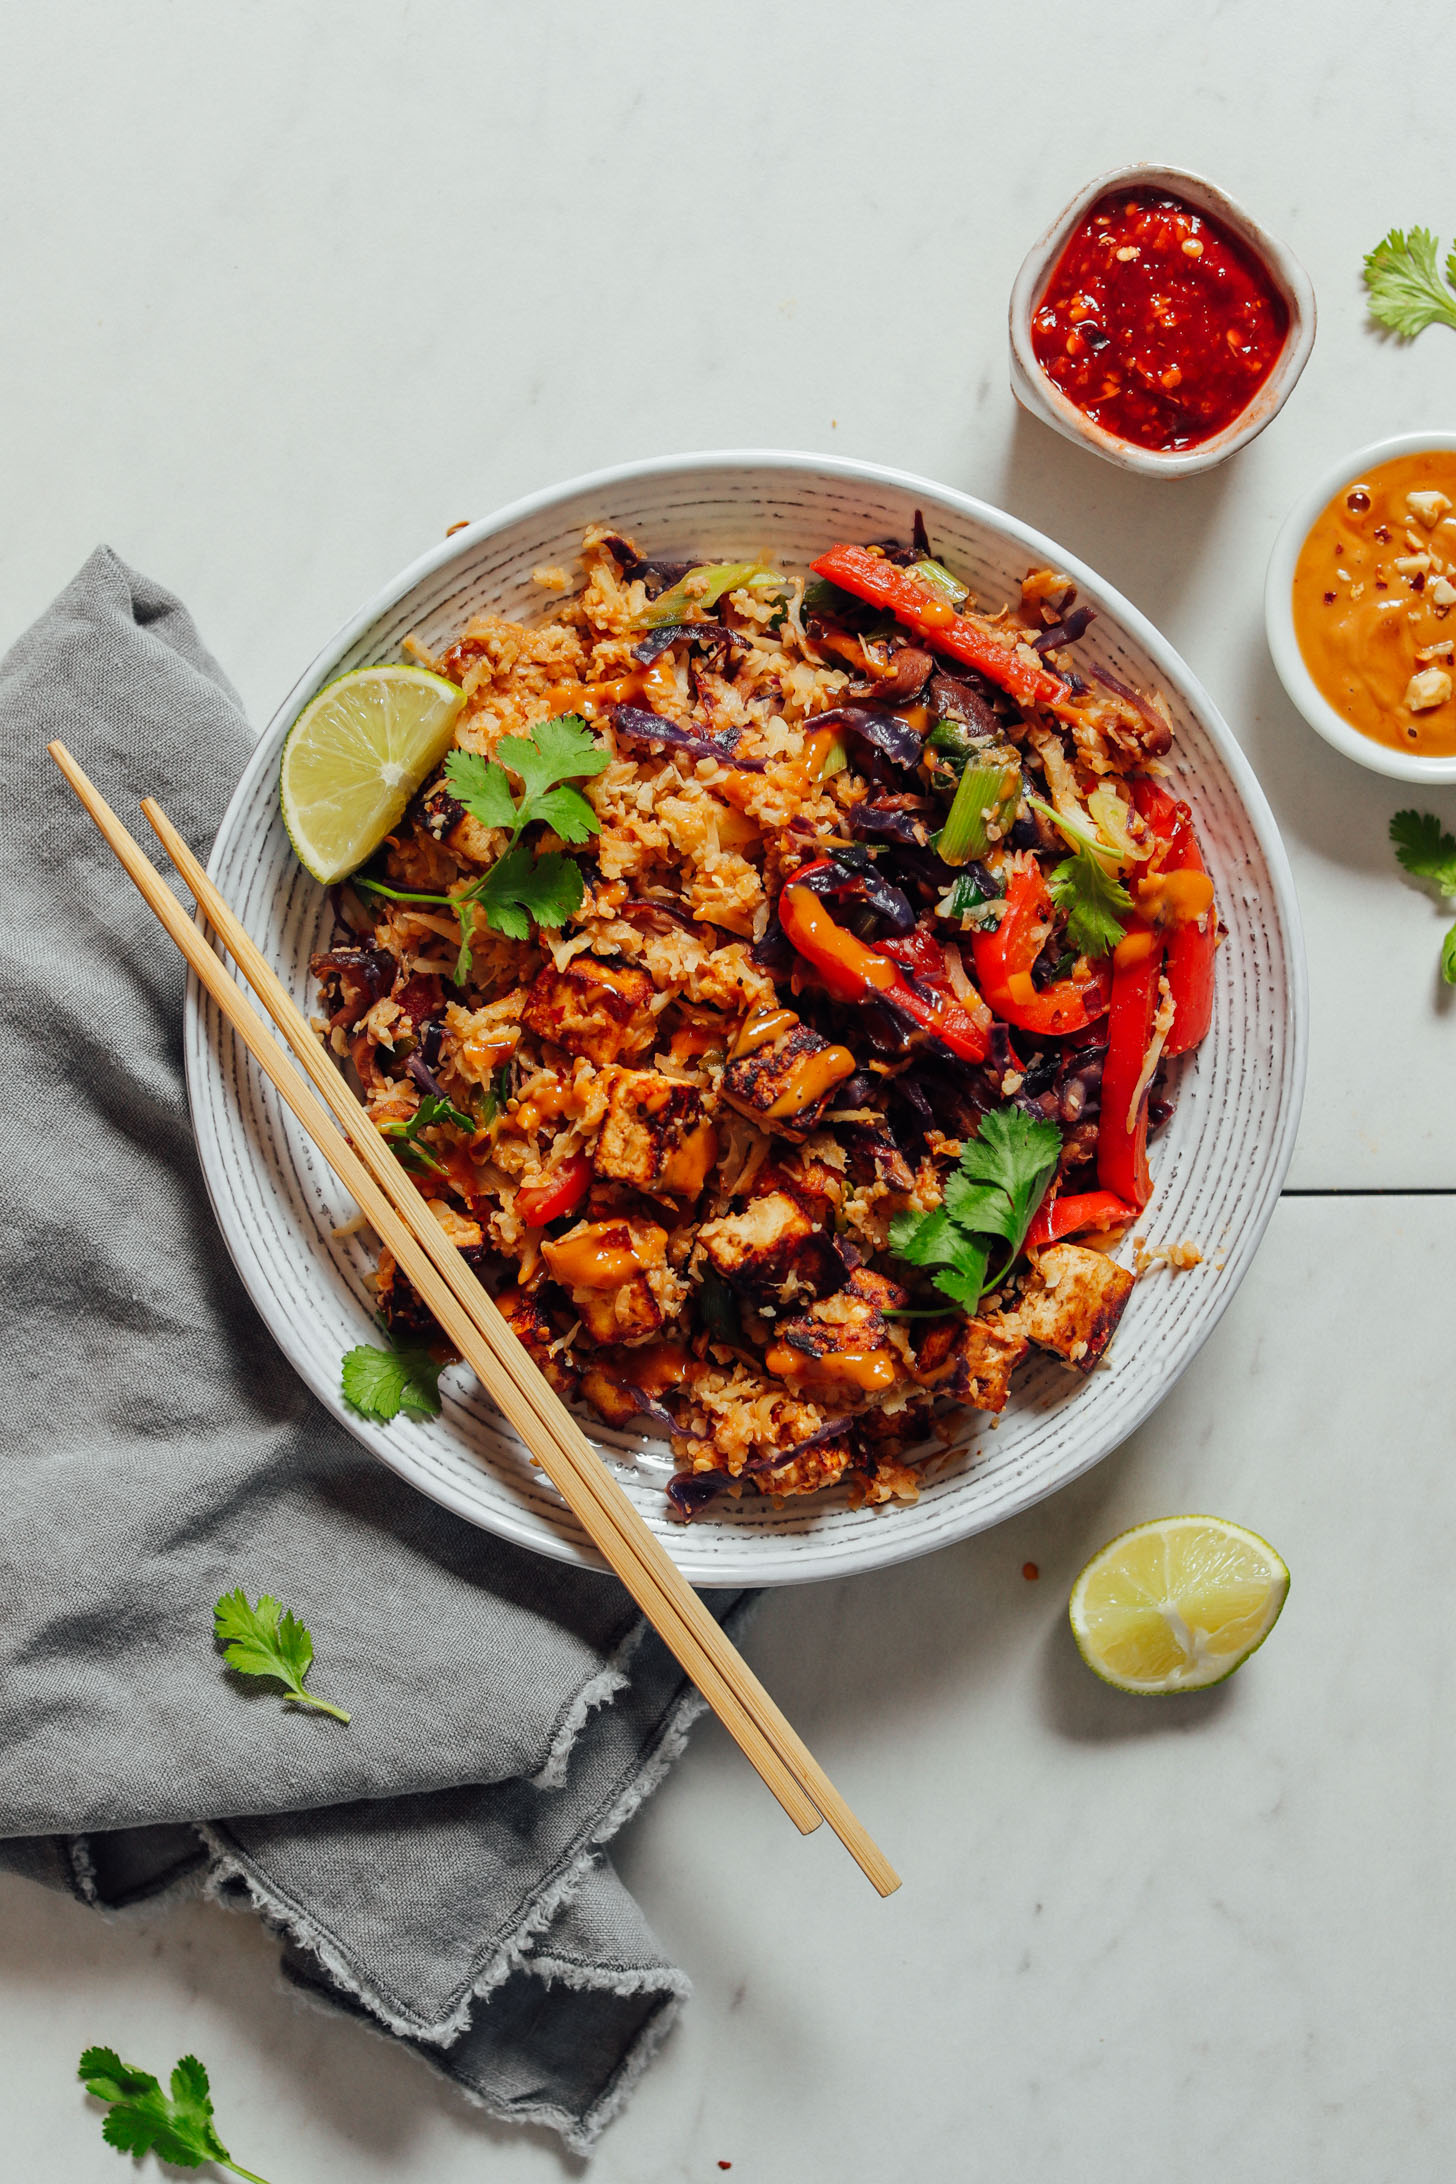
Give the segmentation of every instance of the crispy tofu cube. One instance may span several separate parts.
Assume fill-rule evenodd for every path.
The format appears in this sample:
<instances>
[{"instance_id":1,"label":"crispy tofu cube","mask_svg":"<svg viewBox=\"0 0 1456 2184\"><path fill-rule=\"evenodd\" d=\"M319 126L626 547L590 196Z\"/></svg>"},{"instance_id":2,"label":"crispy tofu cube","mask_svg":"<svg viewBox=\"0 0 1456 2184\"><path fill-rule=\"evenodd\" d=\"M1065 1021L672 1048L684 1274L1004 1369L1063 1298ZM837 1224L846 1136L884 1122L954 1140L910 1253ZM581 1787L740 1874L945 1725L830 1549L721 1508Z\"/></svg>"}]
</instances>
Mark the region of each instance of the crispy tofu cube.
<instances>
[{"instance_id":1,"label":"crispy tofu cube","mask_svg":"<svg viewBox=\"0 0 1456 2184\"><path fill-rule=\"evenodd\" d=\"M701 1096L693 1086L675 1084L653 1071L617 1071L609 1091L607 1111L596 1145L594 1163L597 1175L630 1184L653 1195L697 1198L718 1155L718 1138L713 1122L704 1115Z\"/></svg>"},{"instance_id":2,"label":"crispy tofu cube","mask_svg":"<svg viewBox=\"0 0 1456 2184\"><path fill-rule=\"evenodd\" d=\"M607 1348L596 1354L582 1376L581 1392L607 1423L622 1426L635 1418L653 1415L660 1431L666 1421L661 1399L667 1391L683 1388L691 1383L697 1365L681 1342L670 1339L634 1348Z\"/></svg>"},{"instance_id":3,"label":"crispy tofu cube","mask_svg":"<svg viewBox=\"0 0 1456 2184\"><path fill-rule=\"evenodd\" d=\"M552 1386L564 1397L574 1392L575 1376L559 1356L551 1355L551 1347L557 1338L557 1332L537 1297L516 1287L510 1287L501 1292L496 1299L498 1309Z\"/></svg>"},{"instance_id":4,"label":"crispy tofu cube","mask_svg":"<svg viewBox=\"0 0 1456 2184\"><path fill-rule=\"evenodd\" d=\"M583 1372L580 1392L604 1422L620 1428L629 1424L640 1412L640 1402L634 1394L629 1394L621 1381L598 1364L594 1363Z\"/></svg>"},{"instance_id":5,"label":"crispy tofu cube","mask_svg":"<svg viewBox=\"0 0 1456 2184\"><path fill-rule=\"evenodd\" d=\"M1059 1243L1040 1253L1034 1273L1015 1308L1001 1318L1002 1333L1020 1335L1062 1357L1069 1365L1089 1373L1104 1354L1134 1286L1134 1275L1114 1263L1106 1254L1075 1243Z\"/></svg>"},{"instance_id":6,"label":"crispy tofu cube","mask_svg":"<svg viewBox=\"0 0 1456 2184\"><path fill-rule=\"evenodd\" d=\"M639 1343L660 1331L665 1319L662 1296L676 1309L685 1291L666 1264L667 1232L655 1224L635 1219L617 1218L579 1224L559 1239L543 1239L541 1251L553 1278L566 1289L589 1337L597 1344Z\"/></svg>"},{"instance_id":7,"label":"crispy tofu cube","mask_svg":"<svg viewBox=\"0 0 1456 2184\"><path fill-rule=\"evenodd\" d=\"M1007 1401L1011 1373L1028 1351L1028 1338L977 1318L935 1323L922 1342L917 1359L917 1375L924 1384L969 1406L999 1414Z\"/></svg>"},{"instance_id":8,"label":"crispy tofu cube","mask_svg":"<svg viewBox=\"0 0 1456 2184\"><path fill-rule=\"evenodd\" d=\"M765 1369L792 1386L803 1385L816 1401L850 1403L885 1394L908 1372L901 1352L890 1343L882 1312L904 1305L906 1291L866 1266L855 1268L843 1288L781 1328L779 1341L766 1353Z\"/></svg>"},{"instance_id":9,"label":"crispy tofu cube","mask_svg":"<svg viewBox=\"0 0 1456 2184\"><path fill-rule=\"evenodd\" d=\"M847 1048L832 1045L800 1021L784 1033L756 1050L729 1061L722 1082L722 1095L744 1114L766 1128L799 1143L812 1132L832 1102L836 1087L854 1073L857 1063Z\"/></svg>"},{"instance_id":10,"label":"crispy tofu cube","mask_svg":"<svg viewBox=\"0 0 1456 2184\"><path fill-rule=\"evenodd\" d=\"M698 1242L713 1269L756 1302L787 1303L799 1296L815 1297L843 1282L844 1269L823 1226L797 1197L777 1188L752 1199L745 1210L703 1223Z\"/></svg>"},{"instance_id":11,"label":"crispy tofu cube","mask_svg":"<svg viewBox=\"0 0 1456 2184\"><path fill-rule=\"evenodd\" d=\"M836 1438L803 1450L784 1464L774 1469L756 1472L755 1482L762 1494L775 1497L790 1497L815 1493L838 1482L851 1463L851 1450L847 1438Z\"/></svg>"},{"instance_id":12,"label":"crispy tofu cube","mask_svg":"<svg viewBox=\"0 0 1456 2184\"><path fill-rule=\"evenodd\" d=\"M636 1060L651 1047L658 1027L649 1005L655 992L649 975L641 969L580 954L559 971L552 963L543 967L531 987L522 1012L523 1022L540 1036L599 1065Z\"/></svg>"}]
</instances>

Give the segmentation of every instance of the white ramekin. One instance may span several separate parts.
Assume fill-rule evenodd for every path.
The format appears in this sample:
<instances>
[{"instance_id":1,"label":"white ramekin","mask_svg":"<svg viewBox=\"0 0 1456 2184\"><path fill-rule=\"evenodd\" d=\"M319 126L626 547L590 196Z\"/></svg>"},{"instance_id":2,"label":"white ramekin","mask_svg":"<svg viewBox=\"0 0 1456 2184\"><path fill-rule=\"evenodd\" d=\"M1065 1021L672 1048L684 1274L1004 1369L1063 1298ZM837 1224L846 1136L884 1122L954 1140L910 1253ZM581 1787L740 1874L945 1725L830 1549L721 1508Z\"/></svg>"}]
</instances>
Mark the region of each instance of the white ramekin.
<instances>
[{"instance_id":1,"label":"white ramekin","mask_svg":"<svg viewBox=\"0 0 1456 2184\"><path fill-rule=\"evenodd\" d=\"M1192 172L1167 166L1136 162L1098 175L1067 204L1026 256L1012 288L1009 316L1011 386L1018 403L1066 438L1087 447L1123 469L1163 478L1187 477L1214 467L1256 437L1279 412L1307 362L1316 332L1314 288L1302 266L1284 246L1212 182ZM1165 452L1134 445L1091 421L1043 372L1032 347L1032 317L1052 272L1072 234L1092 205L1108 192L1121 188L1167 190L1223 224L1262 262L1289 309L1289 327L1282 352L1247 408L1230 425L1192 449Z\"/></svg>"},{"instance_id":2,"label":"white ramekin","mask_svg":"<svg viewBox=\"0 0 1456 2184\"><path fill-rule=\"evenodd\" d=\"M1303 658L1293 624L1292 580L1301 549L1315 519L1339 490L1385 462L1402 455L1431 450L1456 450L1456 433L1438 430L1392 436L1355 450L1320 476L1292 508L1276 540L1269 564L1265 592L1265 614L1268 645L1283 688L1305 719L1330 745L1368 769L1393 778L1418 783L1456 785L1456 756L1431 757L1381 744L1351 725L1319 691Z\"/></svg>"}]
</instances>

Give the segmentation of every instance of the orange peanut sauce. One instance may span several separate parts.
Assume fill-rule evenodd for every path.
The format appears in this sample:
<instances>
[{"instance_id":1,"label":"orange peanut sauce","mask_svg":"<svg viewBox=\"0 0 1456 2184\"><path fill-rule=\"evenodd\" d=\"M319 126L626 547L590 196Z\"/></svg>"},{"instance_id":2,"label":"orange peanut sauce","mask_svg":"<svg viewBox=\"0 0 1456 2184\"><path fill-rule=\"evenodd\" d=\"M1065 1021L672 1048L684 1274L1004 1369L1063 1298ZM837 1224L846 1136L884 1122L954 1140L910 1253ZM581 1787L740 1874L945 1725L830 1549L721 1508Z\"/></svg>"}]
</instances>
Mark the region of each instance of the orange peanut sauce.
<instances>
[{"instance_id":1,"label":"orange peanut sauce","mask_svg":"<svg viewBox=\"0 0 1456 2184\"><path fill-rule=\"evenodd\" d=\"M554 1277L566 1287L576 1289L614 1289L642 1270L629 1228L621 1220L607 1220L591 1224L560 1239L543 1242L542 1250Z\"/></svg>"},{"instance_id":2,"label":"orange peanut sauce","mask_svg":"<svg viewBox=\"0 0 1456 2184\"><path fill-rule=\"evenodd\" d=\"M1291 588L1294 630L1306 667L1322 695L1350 725L1380 744L1425 756L1456 756L1456 450L1432 450L1394 458L1344 485L1315 520L1300 551Z\"/></svg>"}]
</instances>

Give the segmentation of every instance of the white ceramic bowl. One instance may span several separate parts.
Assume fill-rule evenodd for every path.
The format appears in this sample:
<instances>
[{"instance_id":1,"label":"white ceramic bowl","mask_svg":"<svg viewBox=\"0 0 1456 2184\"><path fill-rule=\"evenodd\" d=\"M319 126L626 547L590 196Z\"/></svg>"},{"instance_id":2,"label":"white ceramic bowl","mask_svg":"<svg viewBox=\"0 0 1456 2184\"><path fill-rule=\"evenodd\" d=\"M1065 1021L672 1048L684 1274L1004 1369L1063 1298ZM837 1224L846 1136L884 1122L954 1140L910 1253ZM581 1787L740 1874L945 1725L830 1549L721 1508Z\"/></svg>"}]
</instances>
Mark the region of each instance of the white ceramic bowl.
<instances>
[{"instance_id":1,"label":"white ceramic bowl","mask_svg":"<svg viewBox=\"0 0 1456 2184\"><path fill-rule=\"evenodd\" d=\"M1026 256L1013 286L1009 312L1011 386L1017 402L1065 437L1096 452L1123 469L1161 478L1189 477L1219 464L1262 432L1285 403L1308 359L1317 329L1313 284L1295 257L1235 201L1204 176L1174 167L1135 163L1100 174L1067 204ZM1282 353L1248 407L1223 430L1190 450L1165 452L1136 446L1091 421L1046 375L1033 353L1031 320L1047 282L1075 228L1098 198L1117 188L1166 189L1222 223L1262 261L1289 309L1289 328Z\"/></svg>"},{"instance_id":2,"label":"white ceramic bowl","mask_svg":"<svg viewBox=\"0 0 1456 2184\"><path fill-rule=\"evenodd\" d=\"M1324 740L1356 763L1383 775L1412 783L1456 785L1456 756L1436 757L1412 753L1379 743L1350 724L1320 692L1304 660L1294 628L1292 590L1295 567L1310 528L1325 506L1340 490L1379 465L1400 456L1430 449L1456 450L1456 432L1436 431L1392 436L1355 450L1316 480L1290 511L1273 548L1266 578L1265 615L1268 644L1279 678L1294 705Z\"/></svg>"},{"instance_id":3,"label":"white ceramic bowl","mask_svg":"<svg viewBox=\"0 0 1456 2184\"><path fill-rule=\"evenodd\" d=\"M999 1429L973 1414L955 1453L932 1469L918 1503L854 1512L841 1492L782 1506L723 1497L687 1529L669 1519L663 1490L672 1467L666 1445L588 1424L605 1458L695 1584L781 1583L840 1575L909 1558L1000 1521L1087 1469L1137 1427L1197 1351L1233 1295L1273 1208L1291 1153L1302 1087L1307 1007L1296 907L1286 860L1264 798L1227 727L1177 655L1128 603L1042 536L982 503L899 472L787 453L703 454L629 466L543 492L461 532L410 566L325 647L277 713L243 776L215 842L209 870L294 994L306 998L309 952L325 944L331 921L323 892L293 860L276 806L279 749L292 719L325 681L356 664L396 658L409 630L439 647L477 610L540 615L533 565L572 562L586 523L608 519L658 555L772 556L799 568L834 541L909 535L914 509L923 508L935 546L989 603L1012 597L1026 568L1048 562L1067 572L1099 615L1079 653L1125 681L1162 686L1177 725L1176 781L1191 797L1230 937L1220 952L1213 1030L1182 1071L1177 1112L1152 1154L1157 1194L1144 1228L1156 1241L1195 1237L1207 1259L1194 1273L1153 1275L1135 1291L1105 1367L1082 1381L1048 1358L1023 1371ZM462 1516L534 1549L577 1562L593 1559L579 1527L462 1367L448 1373L439 1421L368 1425L344 1409L339 1390L340 1355L371 1332L368 1241L332 1236L353 1209L199 990L190 993L185 1047L197 1140L219 1221L245 1282L285 1355L326 1406L396 1471Z\"/></svg>"}]
</instances>

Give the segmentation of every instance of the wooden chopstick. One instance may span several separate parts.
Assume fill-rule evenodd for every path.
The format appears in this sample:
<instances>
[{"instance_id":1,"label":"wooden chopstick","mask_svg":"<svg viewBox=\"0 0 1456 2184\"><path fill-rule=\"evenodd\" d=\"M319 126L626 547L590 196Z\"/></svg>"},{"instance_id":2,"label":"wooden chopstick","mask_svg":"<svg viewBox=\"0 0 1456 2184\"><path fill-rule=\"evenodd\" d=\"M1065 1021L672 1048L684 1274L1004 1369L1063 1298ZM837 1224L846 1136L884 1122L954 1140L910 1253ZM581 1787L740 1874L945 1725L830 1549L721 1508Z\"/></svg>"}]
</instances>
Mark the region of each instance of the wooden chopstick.
<instances>
[{"instance_id":1,"label":"wooden chopstick","mask_svg":"<svg viewBox=\"0 0 1456 2184\"><path fill-rule=\"evenodd\" d=\"M805 1833L823 1816L882 1896L899 1887L899 1877L781 1711L741 1658L603 1464L577 1422L510 1329L464 1259L448 1240L405 1170L381 1142L378 1132L270 965L164 813L149 797L141 807L207 918L383 1189L418 1236L434 1266L494 1351L502 1371L478 1376L498 1401L501 1375L529 1399L545 1432L521 1436L583 1523L579 1494L591 1496L625 1552L641 1565L669 1608L694 1629L708 1657L725 1669L729 1693L735 1688L754 1731L765 1738L815 1809L808 1819L790 1810ZM594 1532L595 1543L626 1583L621 1557ZM563 1483L558 1459L563 1452L571 1461L571 1484ZM688 1668L717 1712L717 1699ZM658 1622L646 1600L634 1593L652 1621ZM744 1740L725 1716L731 1734Z\"/></svg>"},{"instance_id":2,"label":"wooden chopstick","mask_svg":"<svg viewBox=\"0 0 1456 2184\"><path fill-rule=\"evenodd\" d=\"M627 1499L443 1232L238 921L158 808L148 801L146 813L194 894L354 1143L345 1143L267 1033L242 993L125 829L63 746L51 744L51 755L138 887L207 989L353 1197L610 1564L801 1831L808 1832L823 1813L882 1896L900 1885L894 1871Z\"/></svg>"},{"instance_id":3,"label":"wooden chopstick","mask_svg":"<svg viewBox=\"0 0 1456 2184\"><path fill-rule=\"evenodd\" d=\"M52 747L52 755L133 879L250 1051L434 1312L447 1333L534 1453L542 1438L538 1418L515 1380L502 1372L469 1315L445 1285L417 1237L306 1087L228 972L119 821L63 747ZM745 1710L721 1659L708 1656L700 1628L688 1634L678 1628L679 1614L669 1610L663 1635L796 1824L806 1833L819 1824L818 1810ZM543 1464L606 1559L615 1567L622 1562L611 1526L603 1524L595 1502L572 1494L570 1472L552 1449ZM659 1628L664 1620L658 1589L627 1560L629 1567L617 1569L635 1599ZM720 1632L721 1649L735 1662L738 1658ZM378 1134L359 1123L361 1143ZM702 1619L719 1629L692 1595ZM422 1218L435 1230L440 1226L426 1210Z\"/></svg>"}]
</instances>

